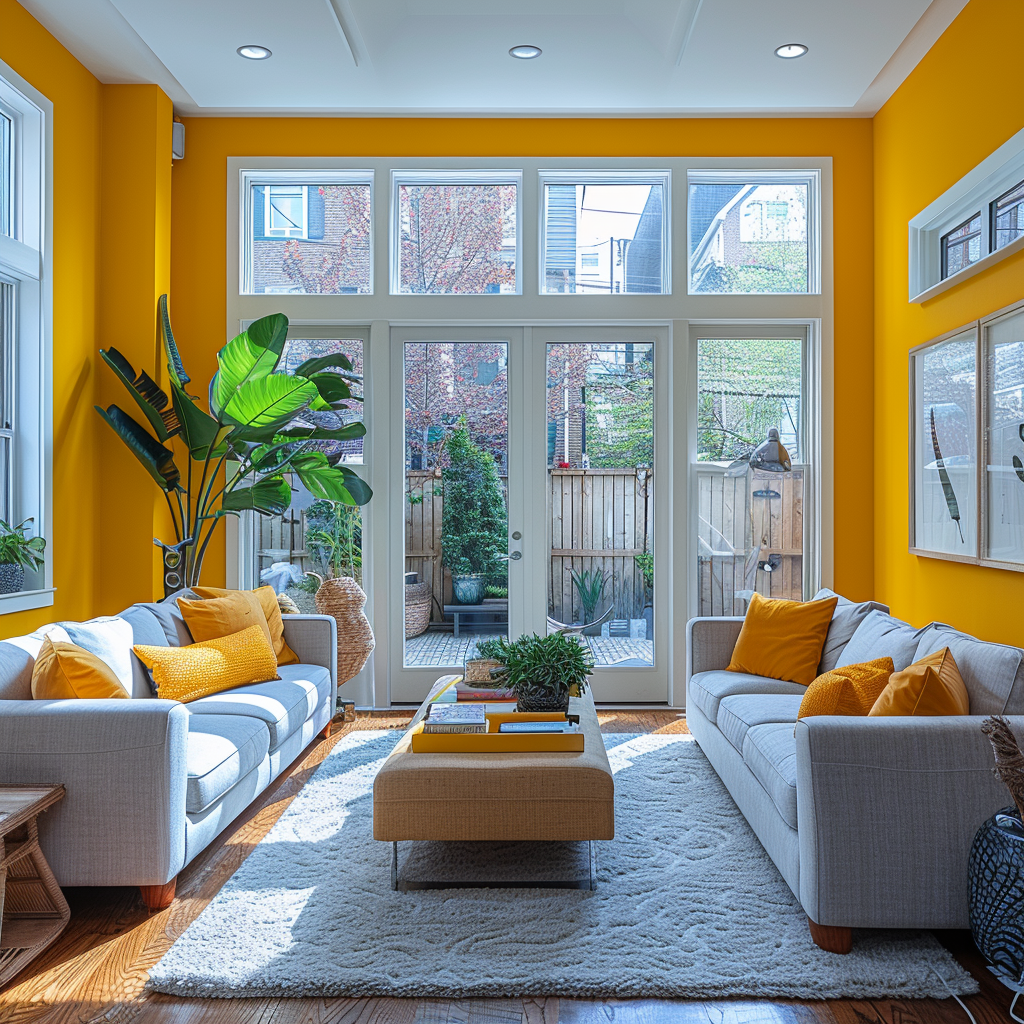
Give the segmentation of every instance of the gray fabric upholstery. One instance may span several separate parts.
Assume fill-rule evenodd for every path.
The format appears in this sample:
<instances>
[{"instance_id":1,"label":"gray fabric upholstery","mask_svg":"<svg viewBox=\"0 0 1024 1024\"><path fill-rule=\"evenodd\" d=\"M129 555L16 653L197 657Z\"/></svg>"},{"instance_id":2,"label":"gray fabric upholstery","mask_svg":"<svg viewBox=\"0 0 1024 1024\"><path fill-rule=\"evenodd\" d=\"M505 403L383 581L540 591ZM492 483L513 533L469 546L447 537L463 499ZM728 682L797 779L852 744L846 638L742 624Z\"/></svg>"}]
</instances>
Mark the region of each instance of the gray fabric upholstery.
<instances>
[{"instance_id":1,"label":"gray fabric upholstery","mask_svg":"<svg viewBox=\"0 0 1024 1024\"><path fill-rule=\"evenodd\" d=\"M742 753L747 730L753 726L770 723L795 723L802 697L798 695L760 694L741 694L723 698L719 706L717 726L725 737L738 752Z\"/></svg>"},{"instance_id":2,"label":"gray fabric upholstery","mask_svg":"<svg viewBox=\"0 0 1024 1024\"><path fill-rule=\"evenodd\" d=\"M167 644L167 638L160 621L149 606L139 604L122 611L119 616L132 626L133 634L132 643L156 646L163 646ZM156 693L150 672L136 655L132 651L131 656L133 675L132 697L136 698L155 697Z\"/></svg>"},{"instance_id":3,"label":"gray fabric upholstery","mask_svg":"<svg viewBox=\"0 0 1024 1024\"><path fill-rule=\"evenodd\" d=\"M842 667L885 657L892 658L896 670L900 671L913 662L920 639L920 631L902 621L879 611L870 611L860 623L839 657L835 667Z\"/></svg>"},{"instance_id":4,"label":"gray fabric upholstery","mask_svg":"<svg viewBox=\"0 0 1024 1024\"><path fill-rule=\"evenodd\" d=\"M61 885L159 885L174 877L184 864L187 712L182 704L161 700L112 700L4 701L0 709L0 779L7 783L64 783L66 797L38 819L42 851Z\"/></svg>"},{"instance_id":5,"label":"gray fabric upholstery","mask_svg":"<svg viewBox=\"0 0 1024 1024\"><path fill-rule=\"evenodd\" d=\"M64 628L58 624L51 623L43 626L31 634L9 638L0 643L0 700L32 700L31 681L36 657L45 637L50 636L52 640L70 642L70 638Z\"/></svg>"},{"instance_id":6,"label":"gray fabric upholstery","mask_svg":"<svg viewBox=\"0 0 1024 1024\"><path fill-rule=\"evenodd\" d=\"M717 724L720 703L723 698L738 694L773 694L802 696L806 691L806 687L796 683L743 673L730 672L723 670L713 670L691 677L688 689L690 699L713 724Z\"/></svg>"},{"instance_id":7,"label":"gray fabric upholstery","mask_svg":"<svg viewBox=\"0 0 1024 1024\"><path fill-rule=\"evenodd\" d=\"M820 717L801 719L796 728L796 738L801 879L799 896L810 917L821 924L866 927L968 928L967 865L970 846L981 823L1009 802L1006 788L993 776L991 748L976 716L940 717ZM1024 717L1010 719L1017 737L1024 740Z\"/></svg>"},{"instance_id":8,"label":"gray fabric upholstery","mask_svg":"<svg viewBox=\"0 0 1024 1024\"><path fill-rule=\"evenodd\" d=\"M336 696L337 681L336 664L337 634L337 622L332 616L322 615L288 614L283 616L284 638L289 647L294 651L302 664L322 666L328 669L330 673L332 690L332 707Z\"/></svg>"},{"instance_id":9,"label":"gray fabric upholstery","mask_svg":"<svg viewBox=\"0 0 1024 1024\"><path fill-rule=\"evenodd\" d=\"M687 679L704 672L715 670L725 670L730 662L734 647L744 621L743 617L699 617L688 620L686 632L686 657Z\"/></svg>"},{"instance_id":10,"label":"gray fabric upholstery","mask_svg":"<svg viewBox=\"0 0 1024 1024\"><path fill-rule=\"evenodd\" d=\"M125 620L116 616L106 616L82 623L66 621L59 623L67 632L73 644L93 654L111 669L124 689L130 696L134 696L133 670L132 661L133 627Z\"/></svg>"},{"instance_id":11,"label":"gray fabric upholstery","mask_svg":"<svg viewBox=\"0 0 1024 1024\"><path fill-rule=\"evenodd\" d=\"M141 603L134 606L150 611L158 621L164 633L167 646L186 646L192 643L193 639L185 624L177 605L168 599L160 602ZM191 591L179 591L179 595L191 594Z\"/></svg>"},{"instance_id":12,"label":"gray fabric upholstery","mask_svg":"<svg viewBox=\"0 0 1024 1024\"><path fill-rule=\"evenodd\" d=\"M258 719L265 723L270 735L270 750L274 750L312 716L317 707L330 701L331 681L328 671L323 667L307 665L279 665L280 680L252 684L224 691L190 702L188 706L190 714L197 717L205 714L220 715L240 715Z\"/></svg>"},{"instance_id":13,"label":"gray fabric upholstery","mask_svg":"<svg viewBox=\"0 0 1024 1024\"><path fill-rule=\"evenodd\" d=\"M205 810L265 759L269 752L270 736L265 724L260 720L239 715L190 715L187 744L187 783L186 812L196 814Z\"/></svg>"},{"instance_id":14,"label":"gray fabric upholstery","mask_svg":"<svg viewBox=\"0 0 1024 1024\"><path fill-rule=\"evenodd\" d=\"M836 667L841 654L858 627L871 611L877 610L885 614L889 612L888 606L873 601L855 603L827 588L821 588L812 600L820 600L837 596L838 602L823 647L818 669L819 675Z\"/></svg>"},{"instance_id":15,"label":"gray fabric upholstery","mask_svg":"<svg viewBox=\"0 0 1024 1024\"><path fill-rule=\"evenodd\" d=\"M753 775L762 785L780 815L789 827L797 829L797 784L796 749L793 724L787 723L754 725L747 731L743 746L743 760Z\"/></svg>"},{"instance_id":16,"label":"gray fabric upholstery","mask_svg":"<svg viewBox=\"0 0 1024 1024\"><path fill-rule=\"evenodd\" d=\"M949 648L968 692L970 713L974 715L1009 714L1024 714L1024 691L1020 677L1022 654L1019 648L984 642L942 624L933 623L922 632L914 661L945 648Z\"/></svg>"}]
</instances>

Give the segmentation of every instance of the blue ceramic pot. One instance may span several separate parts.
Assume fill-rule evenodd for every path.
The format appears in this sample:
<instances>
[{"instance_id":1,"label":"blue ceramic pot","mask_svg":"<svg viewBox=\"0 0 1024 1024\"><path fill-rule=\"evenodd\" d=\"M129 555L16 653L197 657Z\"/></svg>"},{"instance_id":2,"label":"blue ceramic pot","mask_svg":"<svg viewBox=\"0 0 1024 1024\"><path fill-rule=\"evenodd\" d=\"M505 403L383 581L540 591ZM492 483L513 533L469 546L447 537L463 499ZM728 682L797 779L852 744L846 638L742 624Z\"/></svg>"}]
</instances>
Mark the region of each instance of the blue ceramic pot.
<instances>
[{"instance_id":1,"label":"blue ceramic pot","mask_svg":"<svg viewBox=\"0 0 1024 1024\"><path fill-rule=\"evenodd\" d=\"M474 605L482 603L485 593L485 576L481 574L452 574L452 582L454 602L458 604Z\"/></svg>"}]
</instances>

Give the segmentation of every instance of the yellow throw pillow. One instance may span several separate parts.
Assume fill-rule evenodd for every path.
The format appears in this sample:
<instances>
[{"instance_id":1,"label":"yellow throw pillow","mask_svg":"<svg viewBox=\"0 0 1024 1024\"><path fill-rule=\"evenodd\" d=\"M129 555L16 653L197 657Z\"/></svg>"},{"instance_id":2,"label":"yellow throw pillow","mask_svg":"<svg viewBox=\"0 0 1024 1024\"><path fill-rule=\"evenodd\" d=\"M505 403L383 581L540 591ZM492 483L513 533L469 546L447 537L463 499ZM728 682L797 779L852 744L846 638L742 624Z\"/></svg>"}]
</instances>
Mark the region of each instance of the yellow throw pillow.
<instances>
[{"instance_id":1,"label":"yellow throw pillow","mask_svg":"<svg viewBox=\"0 0 1024 1024\"><path fill-rule=\"evenodd\" d=\"M952 654L948 647L924 657L900 672L895 672L869 712L870 716L948 716L969 714L969 696Z\"/></svg>"},{"instance_id":2,"label":"yellow throw pillow","mask_svg":"<svg viewBox=\"0 0 1024 1024\"><path fill-rule=\"evenodd\" d=\"M253 625L235 634L182 647L135 645L134 652L152 672L158 698L189 702L204 696L240 686L279 678L273 650L263 628L258 625Z\"/></svg>"},{"instance_id":3,"label":"yellow throw pillow","mask_svg":"<svg viewBox=\"0 0 1024 1024\"><path fill-rule=\"evenodd\" d=\"M264 586L252 591L234 591L208 587L197 587L193 588L198 597L205 600L221 598L239 593L252 595L258 598L267 622L278 665L295 664L299 662L299 658L284 640L284 626L277 595L272 586Z\"/></svg>"},{"instance_id":4,"label":"yellow throw pillow","mask_svg":"<svg viewBox=\"0 0 1024 1024\"><path fill-rule=\"evenodd\" d=\"M806 602L765 598L754 592L728 667L729 671L753 674L808 685L815 679L823 647L838 597Z\"/></svg>"},{"instance_id":5,"label":"yellow throw pillow","mask_svg":"<svg viewBox=\"0 0 1024 1024\"><path fill-rule=\"evenodd\" d=\"M85 699L130 698L111 668L96 655L72 643L52 640L46 636L36 658L32 673L31 690L34 699Z\"/></svg>"},{"instance_id":6,"label":"yellow throw pillow","mask_svg":"<svg viewBox=\"0 0 1024 1024\"><path fill-rule=\"evenodd\" d=\"M179 598L177 603L194 641L201 642L226 637L255 625L262 629L268 642L273 648L273 639L260 599L252 591L235 591L219 597L195 600Z\"/></svg>"},{"instance_id":7,"label":"yellow throw pillow","mask_svg":"<svg viewBox=\"0 0 1024 1024\"><path fill-rule=\"evenodd\" d=\"M819 676L810 684L801 702L797 718L825 715L856 716L866 716L885 687L895 669L891 658L887 657L834 669Z\"/></svg>"}]
</instances>

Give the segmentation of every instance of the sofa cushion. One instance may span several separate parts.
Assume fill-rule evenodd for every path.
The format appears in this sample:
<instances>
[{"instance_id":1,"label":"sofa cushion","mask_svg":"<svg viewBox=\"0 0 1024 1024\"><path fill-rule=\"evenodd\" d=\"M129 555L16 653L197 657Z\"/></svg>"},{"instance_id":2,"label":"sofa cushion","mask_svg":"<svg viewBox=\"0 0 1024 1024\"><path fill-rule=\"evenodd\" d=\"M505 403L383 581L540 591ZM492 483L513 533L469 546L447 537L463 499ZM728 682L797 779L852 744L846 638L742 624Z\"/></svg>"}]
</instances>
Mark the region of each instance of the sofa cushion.
<instances>
[{"instance_id":1,"label":"sofa cushion","mask_svg":"<svg viewBox=\"0 0 1024 1024\"><path fill-rule=\"evenodd\" d=\"M868 613L858 626L839 657L835 667L841 667L870 661L888 656L893 660L896 671L901 671L914 661L922 632L902 621L875 609Z\"/></svg>"},{"instance_id":2,"label":"sofa cushion","mask_svg":"<svg viewBox=\"0 0 1024 1024\"><path fill-rule=\"evenodd\" d=\"M187 744L187 774L186 813L199 813L217 801L241 779L263 761L269 753L270 737L264 723L257 719L239 715L221 715L204 714L190 716Z\"/></svg>"},{"instance_id":3,"label":"sofa cushion","mask_svg":"<svg viewBox=\"0 0 1024 1024\"><path fill-rule=\"evenodd\" d=\"M279 666L280 679L263 683L247 685L198 699L188 705L191 714L240 715L258 718L264 722L270 733L270 750L274 751L291 733L300 728L322 702L329 699L331 686L330 674L326 668L301 664Z\"/></svg>"},{"instance_id":4,"label":"sofa cushion","mask_svg":"<svg viewBox=\"0 0 1024 1024\"><path fill-rule=\"evenodd\" d=\"M916 661L945 647L950 649L968 693L971 715L1007 714L1014 715L1024 714L1024 676L1021 649L982 641L943 624L933 623L922 631L915 657Z\"/></svg>"},{"instance_id":5,"label":"sofa cushion","mask_svg":"<svg viewBox=\"0 0 1024 1024\"><path fill-rule=\"evenodd\" d=\"M791 731L797 719L801 699L800 695L760 694L742 694L726 697L722 700L719 707L717 724L722 733L737 751L742 754L744 740L748 730L753 726L770 723L788 723Z\"/></svg>"},{"instance_id":6,"label":"sofa cushion","mask_svg":"<svg viewBox=\"0 0 1024 1024\"><path fill-rule=\"evenodd\" d=\"M62 626L53 623L42 626L31 634L13 637L0 642L0 700L32 700L31 683L35 660L47 635L54 641L69 643L70 638Z\"/></svg>"},{"instance_id":7,"label":"sofa cushion","mask_svg":"<svg viewBox=\"0 0 1024 1024\"><path fill-rule=\"evenodd\" d=\"M783 820L793 829L798 828L797 811L797 770L796 747L793 727L788 723L772 723L752 726L747 732L742 750L744 762L766 791Z\"/></svg>"},{"instance_id":8,"label":"sofa cushion","mask_svg":"<svg viewBox=\"0 0 1024 1024\"><path fill-rule=\"evenodd\" d=\"M84 622L65 621L60 623L69 635L72 644L92 654L108 666L127 695L132 696L134 691L132 660L133 628L126 620L116 616L104 616Z\"/></svg>"},{"instance_id":9,"label":"sofa cushion","mask_svg":"<svg viewBox=\"0 0 1024 1024\"><path fill-rule=\"evenodd\" d=\"M89 650L71 643L53 640L49 636L44 640L34 664L32 676L32 697L37 700L106 699L128 699L130 695L108 663Z\"/></svg>"},{"instance_id":10,"label":"sofa cushion","mask_svg":"<svg viewBox=\"0 0 1024 1024\"><path fill-rule=\"evenodd\" d=\"M156 618L164 634L164 643L169 646L185 646L192 643L193 639L176 604L166 600L161 602L143 603L137 604L133 607L147 610ZM179 591L177 596L192 596L192 591Z\"/></svg>"},{"instance_id":11,"label":"sofa cushion","mask_svg":"<svg viewBox=\"0 0 1024 1024\"><path fill-rule=\"evenodd\" d=\"M159 645L167 643L166 635L160 622L149 606L140 604L131 606L117 616L130 624L133 632L132 644ZM132 663L132 696L136 698L154 697L156 692L149 672L135 653L131 650L130 655Z\"/></svg>"},{"instance_id":12,"label":"sofa cushion","mask_svg":"<svg viewBox=\"0 0 1024 1024\"><path fill-rule=\"evenodd\" d=\"M804 695L807 688L799 684L754 675L723 670L713 670L691 676L688 689L689 697L710 722L717 724L720 702L725 697L741 694L763 694Z\"/></svg>"},{"instance_id":13,"label":"sofa cushion","mask_svg":"<svg viewBox=\"0 0 1024 1024\"><path fill-rule=\"evenodd\" d=\"M888 606L874 601L855 603L827 588L823 588L814 595L813 600L820 600L830 597L838 597L838 603L833 615L822 651L818 671L819 675L829 671L836 667L841 654L861 622L875 609L886 615L889 610Z\"/></svg>"}]
</instances>

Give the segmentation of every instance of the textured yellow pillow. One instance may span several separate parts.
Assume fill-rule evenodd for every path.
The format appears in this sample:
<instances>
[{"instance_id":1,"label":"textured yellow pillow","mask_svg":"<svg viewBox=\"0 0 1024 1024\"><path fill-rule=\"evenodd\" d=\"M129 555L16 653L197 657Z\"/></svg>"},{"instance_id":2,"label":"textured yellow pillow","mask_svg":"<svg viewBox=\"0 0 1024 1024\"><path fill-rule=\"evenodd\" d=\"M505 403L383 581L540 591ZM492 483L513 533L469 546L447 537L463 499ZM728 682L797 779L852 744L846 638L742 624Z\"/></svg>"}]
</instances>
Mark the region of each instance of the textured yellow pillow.
<instances>
[{"instance_id":1,"label":"textured yellow pillow","mask_svg":"<svg viewBox=\"0 0 1024 1024\"><path fill-rule=\"evenodd\" d=\"M193 588L198 597L205 600L221 598L240 593L255 596L259 601L265 616L278 665L299 663L299 658L284 640L284 626L277 595L272 586L264 586L252 591L234 591L208 587L197 587Z\"/></svg>"},{"instance_id":2,"label":"textured yellow pillow","mask_svg":"<svg viewBox=\"0 0 1024 1024\"><path fill-rule=\"evenodd\" d=\"M128 694L111 668L96 655L72 643L52 640L46 636L36 658L32 673L31 690L34 699L82 699L129 698Z\"/></svg>"},{"instance_id":3,"label":"textured yellow pillow","mask_svg":"<svg viewBox=\"0 0 1024 1024\"><path fill-rule=\"evenodd\" d=\"M823 715L866 716L889 681L891 674L895 671L892 659L888 657L834 669L819 676L810 684L801 702L797 718L802 718Z\"/></svg>"},{"instance_id":4,"label":"textured yellow pillow","mask_svg":"<svg viewBox=\"0 0 1024 1024\"><path fill-rule=\"evenodd\" d=\"M838 598L834 597L817 601L802 602L765 598L754 592L728 667L729 671L746 673L795 682L806 686L815 679L822 650Z\"/></svg>"},{"instance_id":5,"label":"textured yellow pillow","mask_svg":"<svg viewBox=\"0 0 1024 1024\"><path fill-rule=\"evenodd\" d=\"M262 626L254 625L232 635L181 647L135 645L134 652L152 672L159 698L188 702L210 694L248 684L279 678L273 650Z\"/></svg>"},{"instance_id":6,"label":"textured yellow pillow","mask_svg":"<svg viewBox=\"0 0 1024 1024\"><path fill-rule=\"evenodd\" d=\"M948 716L969 714L969 696L952 654L948 646L915 662L902 671L894 673L869 712L873 716Z\"/></svg>"}]
</instances>

